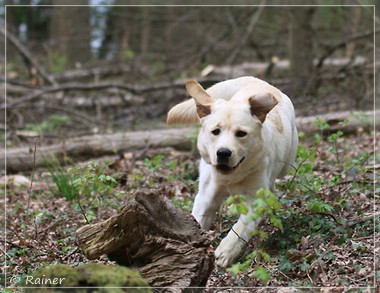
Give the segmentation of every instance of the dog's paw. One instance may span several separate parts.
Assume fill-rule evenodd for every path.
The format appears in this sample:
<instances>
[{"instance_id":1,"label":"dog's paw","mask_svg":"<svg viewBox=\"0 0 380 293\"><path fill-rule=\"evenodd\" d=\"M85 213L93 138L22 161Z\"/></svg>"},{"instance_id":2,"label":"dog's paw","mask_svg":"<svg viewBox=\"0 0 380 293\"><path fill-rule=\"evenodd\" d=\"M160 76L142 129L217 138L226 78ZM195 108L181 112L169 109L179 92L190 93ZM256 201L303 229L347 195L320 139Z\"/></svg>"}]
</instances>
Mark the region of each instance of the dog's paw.
<instances>
[{"instance_id":1,"label":"dog's paw","mask_svg":"<svg viewBox=\"0 0 380 293\"><path fill-rule=\"evenodd\" d=\"M216 258L215 262L218 267L225 268L231 265L241 253L243 245L231 237L227 237L222 240L220 244L217 248L215 252L215 258Z\"/></svg>"}]
</instances>

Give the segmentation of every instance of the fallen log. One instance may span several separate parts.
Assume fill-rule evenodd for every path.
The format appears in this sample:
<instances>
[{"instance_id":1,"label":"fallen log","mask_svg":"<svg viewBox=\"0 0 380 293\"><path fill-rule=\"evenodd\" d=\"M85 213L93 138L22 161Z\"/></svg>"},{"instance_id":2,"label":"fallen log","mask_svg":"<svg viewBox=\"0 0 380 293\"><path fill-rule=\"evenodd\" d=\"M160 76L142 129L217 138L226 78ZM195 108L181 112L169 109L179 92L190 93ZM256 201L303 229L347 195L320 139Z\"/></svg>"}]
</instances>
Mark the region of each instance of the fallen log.
<instances>
[{"instance_id":1,"label":"fallen log","mask_svg":"<svg viewBox=\"0 0 380 293\"><path fill-rule=\"evenodd\" d=\"M152 287L172 287L177 288L198 287L205 286L208 278L214 266L214 256L210 246L212 239L199 225L193 217L179 208L171 204L155 190L140 190L123 208L118 214L104 221L98 223L85 225L76 231L77 242L87 258L94 259L105 254L120 265L135 268Z\"/></svg>"},{"instance_id":2,"label":"fallen log","mask_svg":"<svg viewBox=\"0 0 380 293\"><path fill-rule=\"evenodd\" d=\"M191 149L191 141L190 137L195 134L195 128L187 128L185 129L170 129L150 131L143 131L86 136L64 140L60 143L47 146L34 146L10 149L5 153L4 149L0 158L0 169L6 169L8 173L13 173L30 170L37 167L45 166L54 162L63 163L68 161L68 159L79 160L83 160L104 155L116 154L120 152L147 148L170 147L178 149Z\"/></svg>"},{"instance_id":3,"label":"fallen log","mask_svg":"<svg viewBox=\"0 0 380 293\"><path fill-rule=\"evenodd\" d=\"M52 145L37 147L35 155L33 151L34 146L6 150L6 168L8 173L13 173L30 170L36 167L45 166L53 158L60 163L64 163L69 158L75 160L84 160L104 155L115 154L126 150L131 151L139 149L165 147L171 147L184 150L190 150L193 146L191 138L195 138L197 129L193 127L187 128L178 128L158 130L121 133L87 136L64 140L60 143ZM301 117L296 119L298 131L310 135L322 130L315 125L317 120L325 121L331 126L323 130L323 134L327 134L340 130L347 134L354 134L360 129L367 131L380 128L380 110L375 111L361 112L357 111L353 112L345 111L310 117ZM5 154L3 150L4 155L0 157L0 168L5 169Z\"/></svg>"},{"instance_id":4,"label":"fallen log","mask_svg":"<svg viewBox=\"0 0 380 293\"><path fill-rule=\"evenodd\" d=\"M329 113L323 115L319 115L307 117L302 117L296 118L296 122L298 130L303 132L308 135L318 132L322 132L323 135L327 135L339 131L339 130L346 134L353 134L357 133L359 129L365 131L369 131L380 128L380 110L373 111L348 111ZM321 130L317 125L317 120L326 122L329 126L328 128Z\"/></svg>"},{"instance_id":5,"label":"fallen log","mask_svg":"<svg viewBox=\"0 0 380 293\"><path fill-rule=\"evenodd\" d=\"M252 75L259 77L264 75L270 68L278 73L282 71L290 70L290 61L286 59L280 60L277 58L273 58L272 62L247 62L239 64L233 65L225 65L217 66L209 65L213 67L208 72L207 76L213 77L216 76L222 80L231 78L239 76ZM326 58L330 55L326 55L323 59L314 59L313 65L319 68L323 66L333 68L348 66L366 66L364 65L370 62L364 57L360 56L355 57L352 61L350 58Z\"/></svg>"}]
</instances>

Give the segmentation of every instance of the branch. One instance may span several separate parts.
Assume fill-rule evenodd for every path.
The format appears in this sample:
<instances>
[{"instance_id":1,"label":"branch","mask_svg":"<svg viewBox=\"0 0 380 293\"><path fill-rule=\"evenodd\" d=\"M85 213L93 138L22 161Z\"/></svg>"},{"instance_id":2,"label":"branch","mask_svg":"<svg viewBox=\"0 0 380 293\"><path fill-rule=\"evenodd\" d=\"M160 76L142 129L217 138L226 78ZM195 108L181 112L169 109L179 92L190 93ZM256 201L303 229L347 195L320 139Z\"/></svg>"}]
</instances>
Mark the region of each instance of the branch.
<instances>
[{"instance_id":1,"label":"branch","mask_svg":"<svg viewBox=\"0 0 380 293\"><path fill-rule=\"evenodd\" d=\"M32 55L30 51L18 40L18 38L8 31L5 31L4 27L0 26L0 33L3 35L18 49L22 56L28 60L42 77L48 82L53 85L57 85L57 83L54 78L45 71L45 70Z\"/></svg>"},{"instance_id":2,"label":"branch","mask_svg":"<svg viewBox=\"0 0 380 293\"><path fill-rule=\"evenodd\" d=\"M327 58L331 55L338 49L345 47L347 44L347 43L371 36L375 33L376 34L380 32L380 30L376 30L375 32L369 32L356 35L347 40L345 40L329 48L325 54L319 58L319 60L317 63L316 68L320 69L322 67L325 60Z\"/></svg>"},{"instance_id":3,"label":"branch","mask_svg":"<svg viewBox=\"0 0 380 293\"><path fill-rule=\"evenodd\" d=\"M242 47L247 43L248 39L251 35L254 28L257 23L264 8L266 3L266 0L262 0L258 9L253 15L251 18L244 35L240 40L240 42L235 46L233 51L229 57L226 62L228 64L232 64L238 54L241 50Z\"/></svg>"},{"instance_id":4,"label":"branch","mask_svg":"<svg viewBox=\"0 0 380 293\"><path fill-rule=\"evenodd\" d=\"M55 86L47 87L41 89L24 96L18 99L14 102L7 102L7 108L14 107L26 102L29 102L43 95L62 91L73 90L87 91L98 90L102 90L111 88L115 88L129 92L136 95L142 94L147 92L178 88L185 89L185 81L179 81L172 83L161 83L149 86L141 87L133 87L133 86L120 83L110 82L88 83L68 83ZM202 80L199 82L205 82L212 83L220 81L218 80ZM0 109L4 109L6 104L1 104Z\"/></svg>"},{"instance_id":5,"label":"branch","mask_svg":"<svg viewBox=\"0 0 380 293\"><path fill-rule=\"evenodd\" d=\"M70 115L78 117L78 120L84 125L90 128L91 128L95 125L99 125L106 126L106 122L102 121L99 121L90 117L90 116L86 115L81 112L76 110L71 107L69 107L61 105L57 106L49 105L41 105L37 106L31 105L27 105L23 106L23 105L17 108L19 109L26 108L30 110L31 109L43 109L48 111L58 111L70 114ZM10 111L9 107L7 107Z\"/></svg>"},{"instance_id":6,"label":"branch","mask_svg":"<svg viewBox=\"0 0 380 293\"><path fill-rule=\"evenodd\" d=\"M379 216L380 216L380 211L378 211L371 214L367 214L362 216L363 217L359 217L346 221L349 222L349 227L352 227L358 224L365 222L369 220L374 220L376 222L375 218Z\"/></svg>"}]
</instances>

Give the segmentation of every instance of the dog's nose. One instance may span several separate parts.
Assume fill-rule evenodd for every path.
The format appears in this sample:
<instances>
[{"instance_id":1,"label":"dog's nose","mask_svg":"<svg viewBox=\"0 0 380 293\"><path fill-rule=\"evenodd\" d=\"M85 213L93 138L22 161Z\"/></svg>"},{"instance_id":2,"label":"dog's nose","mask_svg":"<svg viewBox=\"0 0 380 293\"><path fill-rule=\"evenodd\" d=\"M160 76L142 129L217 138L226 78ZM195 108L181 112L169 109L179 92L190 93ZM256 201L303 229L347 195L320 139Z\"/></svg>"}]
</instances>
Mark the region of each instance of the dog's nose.
<instances>
[{"instance_id":1,"label":"dog's nose","mask_svg":"<svg viewBox=\"0 0 380 293\"><path fill-rule=\"evenodd\" d=\"M231 150L230 150L227 148L221 148L217 150L217 155L218 159L226 159L230 158L232 154Z\"/></svg>"}]
</instances>

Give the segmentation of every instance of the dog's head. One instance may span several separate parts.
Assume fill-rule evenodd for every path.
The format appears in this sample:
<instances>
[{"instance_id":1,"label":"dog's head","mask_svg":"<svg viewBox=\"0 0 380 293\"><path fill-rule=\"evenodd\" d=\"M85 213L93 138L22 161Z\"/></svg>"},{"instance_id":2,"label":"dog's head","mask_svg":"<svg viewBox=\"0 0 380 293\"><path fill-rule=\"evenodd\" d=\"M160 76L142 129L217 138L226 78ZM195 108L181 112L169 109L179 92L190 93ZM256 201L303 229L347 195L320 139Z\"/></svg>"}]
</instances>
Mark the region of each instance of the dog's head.
<instances>
[{"instance_id":1,"label":"dog's head","mask_svg":"<svg viewBox=\"0 0 380 293\"><path fill-rule=\"evenodd\" d=\"M209 164L215 167L218 172L224 174L230 174L242 164L247 158L251 158L253 153L259 154L263 148L261 136L262 123L264 122L269 111L278 103L274 96L268 93L254 95L245 99L231 100L215 99L208 94L197 81L187 81L186 87L189 94L194 98L198 116L202 125L197 144L198 148L203 159Z\"/></svg>"}]
</instances>

